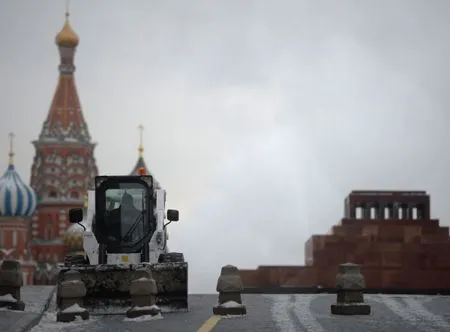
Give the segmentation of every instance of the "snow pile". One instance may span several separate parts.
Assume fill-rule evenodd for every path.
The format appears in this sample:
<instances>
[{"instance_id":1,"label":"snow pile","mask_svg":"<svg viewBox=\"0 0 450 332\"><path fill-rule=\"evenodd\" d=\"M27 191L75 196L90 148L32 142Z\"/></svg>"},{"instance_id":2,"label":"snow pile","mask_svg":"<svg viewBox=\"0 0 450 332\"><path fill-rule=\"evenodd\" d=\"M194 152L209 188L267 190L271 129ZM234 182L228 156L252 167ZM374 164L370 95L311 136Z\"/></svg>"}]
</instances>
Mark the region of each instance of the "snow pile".
<instances>
[{"instance_id":1,"label":"snow pile","mask_svg":"<svg viewBox=\"0 0 450 332\"><path fill-rule=\"evenodd\" d=\"M83 308L77 303L76 303L71 306L68 307L61 312L66 313L71 313L75 314L78 313L82 313L86 311L87 310Z\"/></svg>"},{"instance_id":2,"label":"snow pile","mask_svg":"<svg viewBox=\"0 0 450 332\"><path fill-rule=\"evenodd\" d=\"M32 328L30 332L54 332L69 331L73 331L77 328L82 328L82 330L91 331L95 331L95 328L92 327L99 323L97 323L94 319L90 318L90 320L82 320L82 317L77 316L74 321L67 323L57 322L56 317L56 312L47 312L44 316L38 325ZM93 326L87 327L88 324Z\"/></svg>"},{"instance_id":3,"label":"snow pile","mask_svg":"<svg viewBox=\"0 0 450 332\"><path fill-rule=\"evenodd\" d=\"M239 308L243 307L243 305L238 303L234 301L228 301L219 305L221 306L219 307L228 308Z\"/></svg>"},{"instance_id":4,"label":"snow pile","mask_svg":"<svg viewBox=\"0 0 450 332\"><path fill-rule=\"evenodd\" d=\"M132 281L145 281L149 279L148 277L143 277L139 278Z\"/></svg>"},{"instance_id":5,"label":"snow pile","mask_svg":"<svg viewBox=\"0 0 450 332\"><path fill-rule=\"evenodd\" d=\"M17 301L11 294L8 294L0 296L0 302L9 303L16 303Z\"/></svg>"},{"instance_id":6,"label":"snow pile","mask_svg":"<svg viewBox=\"0 0 450 332\"><path fill-rule=\"evenodd\" d=\"M219 305L219 307L226 308L240 308L244 307L244 305L234 301L228 301ZM224 315L220 317L224 319L235 318L239 318L246 317L245 313L244 315Z\"/></svg>"},{"instance_id":7,"label":"snow pile","mask_svg":"<svg viewBox=\"0 0 450 332\"><path fill-rule=\"evenodd\" d=\"M12 310L8 308L8 304L10 304L18 302L11 294L8 294L0 296L0 303L4 304L2 305L7 305L4 307L0 307L0 311L6 311L6 310L10 311Z\"/></svg>"},{"instance_id":8,"label":"snow pile","mask_svg":"<svg viewBox=\"0 0 450 332\"><path fill-rule=\"evenodd\" d=\"M41 320L38 325L33 327L29 332L51 332L74 331L86 331L93 332L97 330L98 322L97 318L91 316L89 320L84 320L80 317L76 317L74 321L68 323L58 322L57 321L56 294L56 291L53 295L51 304L47 312L45 312Z\"/></svg>"},{"instance_id":9,"label":"snow pile","mask_svg":"<svg viewBox=\"0 0 450 332\"><path fill-rule=\"evenodd\" d=\"M134 318L130 318L126 317L125 316L124 321L131 321L135 322L146 321L162 319L163 317L160 312L160 308L156 305L151 305L153 306L143 306L141 307L137 306L132 309L133 310L139 312L139 311L143 311L152 312L150 311L158 312L158 314L154 315L149 315L151 314L141 316Z\"/></svg>"}]
</instances>

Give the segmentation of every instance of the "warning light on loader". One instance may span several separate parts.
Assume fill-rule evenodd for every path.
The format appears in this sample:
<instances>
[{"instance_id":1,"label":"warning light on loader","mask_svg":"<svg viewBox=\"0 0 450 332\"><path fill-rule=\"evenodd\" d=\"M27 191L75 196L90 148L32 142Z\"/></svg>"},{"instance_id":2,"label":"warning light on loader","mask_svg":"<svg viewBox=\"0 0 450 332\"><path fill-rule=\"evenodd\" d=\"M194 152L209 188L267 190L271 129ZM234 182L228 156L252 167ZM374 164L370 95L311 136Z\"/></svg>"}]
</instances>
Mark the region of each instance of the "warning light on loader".
<instances>
[{"instance_id":1,"label":"warning light on loader","mask_svg":"<svg viewBox=\"0 0 450 332\"><path fill-rule=\"evenodd\" d=\"M140 167L138 170L139 175L141 176L145 176L146 174L146 172L145 167Z\"/></svg>"}]
</instances>

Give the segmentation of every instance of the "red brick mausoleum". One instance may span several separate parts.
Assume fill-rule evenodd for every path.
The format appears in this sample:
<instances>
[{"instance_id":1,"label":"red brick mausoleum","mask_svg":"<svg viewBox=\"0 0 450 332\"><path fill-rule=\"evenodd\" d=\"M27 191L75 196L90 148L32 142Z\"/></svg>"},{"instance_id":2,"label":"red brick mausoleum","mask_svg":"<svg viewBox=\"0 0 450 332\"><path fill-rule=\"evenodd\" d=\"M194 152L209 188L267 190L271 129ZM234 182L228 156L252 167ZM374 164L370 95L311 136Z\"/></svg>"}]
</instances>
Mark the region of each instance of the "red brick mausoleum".
<instances>
[{"instance_id":1,"label":"red brick mausoleum","mask_svg":"<svg viewBox=\"0 0 450 332\"><path fill-rule=\"evenodd\" d=\"M450 291L450 244L449 227L441 227L438 219L430 219L430 196L424 191L352 191L344 201L344 218L326 235L312 235L305 245L305 266L260 266L255 269L240 269L246 292L282 292L296 288L334 288L337 271L340 264L349 262L361 264L367 290L387 292L396 292L400 290L420 292L438 292L446 289Z\"/></svg>"}]
</instances>

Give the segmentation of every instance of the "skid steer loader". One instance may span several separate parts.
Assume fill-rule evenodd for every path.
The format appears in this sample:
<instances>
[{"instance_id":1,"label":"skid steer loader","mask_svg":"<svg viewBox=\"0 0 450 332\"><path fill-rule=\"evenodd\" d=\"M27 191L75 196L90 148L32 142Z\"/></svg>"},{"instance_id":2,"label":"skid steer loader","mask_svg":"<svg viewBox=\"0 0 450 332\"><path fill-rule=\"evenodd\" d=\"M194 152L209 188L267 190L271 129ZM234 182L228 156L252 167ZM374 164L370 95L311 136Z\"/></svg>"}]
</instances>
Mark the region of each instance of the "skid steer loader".
<instances>
[{"instance_id":1,"label":"skid steer loader","mask_svg":"<svg viewBox=\"0 0 450 332\"><path fill-rule=\"evenodd\" d=\"M83 229L83 245L86 256L67 256L59 275L58 284L64 279L64 273L70 270L79 271L87 289L84 301L85 308L95 314L123 314L131 305L129 287L134 271L144 268L151 270L153 278L156 282L158 290L156 302L163 312L184 311L188 310L188 265L181 253L168 253L166 225L179 220L178 210L167 210L168 223L164 223L166 216L165 209L166 191L155 186L151 175L139 175L137 176L96 176L95 181L95 190L88 193L88 207L86 212L81 209L70 209L69 214L70 222L79 224ZM57 293L58 308L60 301Z\"/></svg>"}]
</instances>

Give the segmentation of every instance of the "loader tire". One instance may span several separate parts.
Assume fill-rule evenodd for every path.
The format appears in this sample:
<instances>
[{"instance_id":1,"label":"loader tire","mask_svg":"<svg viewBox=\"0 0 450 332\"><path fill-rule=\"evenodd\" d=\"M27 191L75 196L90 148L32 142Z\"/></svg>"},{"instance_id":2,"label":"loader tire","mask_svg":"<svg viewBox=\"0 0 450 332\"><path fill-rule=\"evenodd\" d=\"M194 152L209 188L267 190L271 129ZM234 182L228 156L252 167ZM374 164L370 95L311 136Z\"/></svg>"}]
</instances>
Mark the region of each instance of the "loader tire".
<instances>
[{"instance_id":1,"label":"loader tire","mask_svg":"<svg viewBox=\"0 0 450 332\"><path fill-rule=\"evenodd\" d=\"M66 257L65 255L64 265L69 267L75 265L87 265L87 261L85 257L82 255L67 255Z\"/></svg>"},{"instance_id":2,"label":"loader tire","mask_svg":"<svg viewBox=\"0 0 450 332\"><path fill-rule=\"evenodd\" d=\"M162 263L168 263L173 262L171 263L178 262L184 262L184 257L183 253L179 253L173 252L171 253L161 254L159 257L159 262Z\"/></svg>"}]
</instances>

